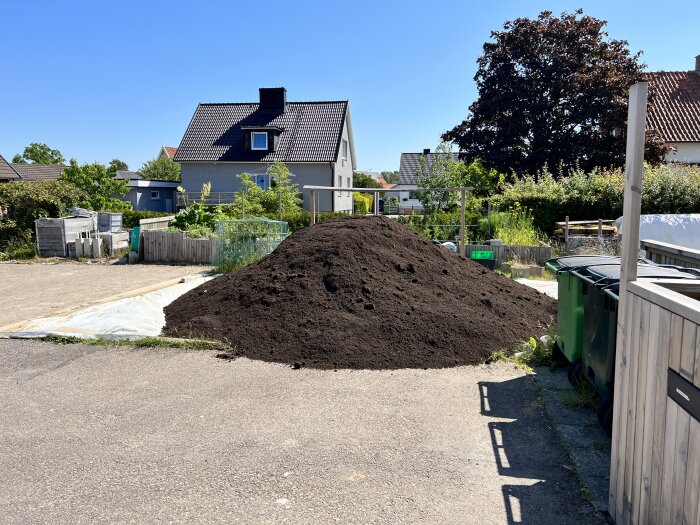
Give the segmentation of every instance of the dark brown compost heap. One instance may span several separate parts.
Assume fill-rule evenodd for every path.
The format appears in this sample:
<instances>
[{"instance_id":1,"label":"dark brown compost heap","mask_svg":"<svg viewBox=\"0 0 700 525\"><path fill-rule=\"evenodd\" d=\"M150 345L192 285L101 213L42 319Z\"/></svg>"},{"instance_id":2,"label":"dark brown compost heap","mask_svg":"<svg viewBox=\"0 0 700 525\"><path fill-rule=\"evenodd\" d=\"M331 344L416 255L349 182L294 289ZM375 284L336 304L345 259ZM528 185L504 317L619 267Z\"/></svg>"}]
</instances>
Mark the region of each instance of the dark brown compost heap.
<instances>
[{"instance_id":1,"label":"dark brown compost heap","mask_svg":"<svg viewBox=\"0 0 700 525\"><path fill-rule=\"evenodd\" d=\"M514 348L520 342L544 333L546 324L555 322L556 302L534 290L462 258L395 221L379 217L331 219L293 234L265 259L204 284L180 297L166 308L165 335L229 341L233 348L232 355L317 368L391 369L398 368L435 368L484 362L495 351Z\"/></svg>"}]
</instances>

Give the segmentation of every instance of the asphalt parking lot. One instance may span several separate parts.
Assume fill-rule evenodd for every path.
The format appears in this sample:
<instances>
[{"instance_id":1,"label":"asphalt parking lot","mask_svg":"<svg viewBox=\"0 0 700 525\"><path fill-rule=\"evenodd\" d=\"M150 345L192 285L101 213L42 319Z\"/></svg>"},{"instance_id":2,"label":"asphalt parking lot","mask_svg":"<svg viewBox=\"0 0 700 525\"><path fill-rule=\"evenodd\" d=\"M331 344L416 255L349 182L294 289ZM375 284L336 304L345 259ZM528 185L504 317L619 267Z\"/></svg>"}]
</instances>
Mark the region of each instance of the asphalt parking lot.
<instances>
[{"instance_id":1,"label":"asphalt parking lot","mask_svg":"<svg viewBox=\"0 0 700 525\"><path fill-rule=\"evenodd\" d=\"M569 459L548 422L530 378L506 363L435 370L366 371L293 370L282 365L245 360L224 361L213 352L158 349L109 348L18 340L0 340L0 475L0 515L6 524L47 523L461 523L601 523L583 495Z\"/></svg>"}]
</instances>

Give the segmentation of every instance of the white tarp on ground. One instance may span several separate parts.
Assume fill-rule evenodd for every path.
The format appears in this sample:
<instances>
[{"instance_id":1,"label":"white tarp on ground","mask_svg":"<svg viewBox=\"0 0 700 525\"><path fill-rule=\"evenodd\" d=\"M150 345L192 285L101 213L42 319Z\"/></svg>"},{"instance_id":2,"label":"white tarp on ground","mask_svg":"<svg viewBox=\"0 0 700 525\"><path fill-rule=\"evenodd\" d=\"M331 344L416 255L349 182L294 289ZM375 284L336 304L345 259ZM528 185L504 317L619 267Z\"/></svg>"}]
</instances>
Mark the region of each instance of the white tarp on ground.
<instances>
[{"instance_id":1,"label":"white tarp on ground","mask_svg":"<svg viewBox=\"0 0 700 525\"><path fill-rule=\"evenodd\" d=\"M133 339L159 335L165 323L163 308L185 293L213 278L202 276L165 288L147 293L85 308L67 315L34 319L14 332L0 335L11 337L40 337L49 335L82 337L87 338L103 337L115 339Z\"/></svg>"},{"instance_id":2,"label":"white tarp on ground","mask_svg":"<svg viewBox=\"0 0 700 525\"><path fill-rule=\"evenodd\" d=\"M555 299L559 298L558 297L558 285L557 281L551 280L539 280L523 278L516 279L516 281L520 283L530 287Z\"/></svg>"},{"instance_id":3,"label":"white tarp on ground","mask_svg":"<svg viewBox=\"0 0 700 525\"><path fill-rule=\"evenodd\" d=\"M640 228L640 240L653 240L694 249L700 249L700 214L660 214L656 215L641 215ZM623 217L616 219L618 230L622 235L624 232L624 226Z\"/></svg>"}]
</instances>

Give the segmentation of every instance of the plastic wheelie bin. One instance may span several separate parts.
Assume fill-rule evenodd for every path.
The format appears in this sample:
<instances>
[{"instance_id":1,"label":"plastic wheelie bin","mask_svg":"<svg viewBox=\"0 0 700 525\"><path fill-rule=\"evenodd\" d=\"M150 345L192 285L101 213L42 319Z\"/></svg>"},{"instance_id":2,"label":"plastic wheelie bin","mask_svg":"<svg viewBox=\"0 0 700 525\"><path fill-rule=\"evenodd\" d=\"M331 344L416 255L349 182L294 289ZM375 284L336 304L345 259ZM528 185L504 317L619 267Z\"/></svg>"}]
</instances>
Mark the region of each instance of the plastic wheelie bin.
<instances>
[{"instance_id":1,"label":"plastic wheelie bin","mask_svg":"<svg viewBox=\"0 0 700 525\"><path fill-rule=\"evenodd\" d=\"M612 415L615 362L618 301L620 270L620 264L608 264L581 268L573 271L572 275L582 280L587 288L584 301L584 316L582 334L582 352L581 373L593 386L600 395L601 399L597 412L600 423L610 435L612 430ZM696 275L685 273L677 269L650 265L638 265L637 275L639 279L663 278L668 279L699 279Z\"/></svg>"},{"instance_id":2,"label":"plastic wheelie bin","mask_svg":"<svg viewBox=\"0 0 700 525\"><path fill-rule=\"evenodd\" d=\"M573 275L572 271L589 266L619 262L621 258L610 256L568 256L548 260L545 265L548 270L555 272L558 284L557 329L557 347L570 363L577 363L582 354L582 339L584 304L584 282L579 278Z\"/></svg>"}]
</instances>

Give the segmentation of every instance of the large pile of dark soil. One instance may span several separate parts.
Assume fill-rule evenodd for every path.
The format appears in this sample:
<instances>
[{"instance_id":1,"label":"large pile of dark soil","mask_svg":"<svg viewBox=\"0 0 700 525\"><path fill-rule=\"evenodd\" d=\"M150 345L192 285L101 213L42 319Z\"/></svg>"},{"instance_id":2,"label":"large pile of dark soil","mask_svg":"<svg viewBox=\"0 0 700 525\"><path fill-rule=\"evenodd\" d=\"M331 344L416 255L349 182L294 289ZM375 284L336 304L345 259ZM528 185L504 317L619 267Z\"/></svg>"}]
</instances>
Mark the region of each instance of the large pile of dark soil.
<instances>
[{"instance_id":1,"label":"large pile of dark soil","mask_svg":"<svg viewBox=\"0 0 700 525\"><path fill-rule=\"evenodd\" d=\"M181 297L166 308L166 336L193 337L228 341L235 348L232 355L318 368L384 369L389 368L433 368L484 362L495 350L512 349L520 342L544 333L545 325L555 321L556 305L552 299L442 248L395 221L378 217L333 219L302 230L287 238L270 257L204 284Z\"/></svg>"}]
</instances>

